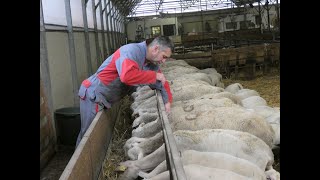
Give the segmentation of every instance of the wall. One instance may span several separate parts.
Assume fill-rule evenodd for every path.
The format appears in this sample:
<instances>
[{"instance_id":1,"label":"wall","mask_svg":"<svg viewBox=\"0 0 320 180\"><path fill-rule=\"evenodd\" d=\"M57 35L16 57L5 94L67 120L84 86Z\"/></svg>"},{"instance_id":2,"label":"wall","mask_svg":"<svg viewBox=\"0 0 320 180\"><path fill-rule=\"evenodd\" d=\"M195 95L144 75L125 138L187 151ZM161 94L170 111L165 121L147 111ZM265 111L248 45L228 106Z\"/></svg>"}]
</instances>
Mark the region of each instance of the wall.
<instances>
[{"instance_id":1,"label":"wall","mask_svg":"<svg viewBox=\"0 0 320 180\"><path fill-rule=\"evenodd\" d=\"M219 32L229 31L238 30L240 29L240 21L244 21L244 15L235 15L229 14L219 20ZM247 9L246 19L249 20L255 24L255 27L253 28L259 28L259 25L257 21L256 23L255 16L255 15L259 15L258 11L255 9L249 9L251 8ZM270 28L273 28L275 24L275 20L277 19L276 7L274 6L270 6L269 14L270 24ZM261 28L264 29L268 29L268 14L267 10L261 7L261 15L262 21ZM226 27L226 23L231 22L232 17L233 17L233 21L237 23L237 28L235 29L227 29ZM279 9L279 15L280 13L280 7Z\"/></svg>"},{"instance_id":2,"label":"wall","mask_svg":"<svg viewBox=\"0 0 320 180\"><path fill-rule=\"evenodd\" d=\"M178 22L182 25L183 29L183 34L187 34L190 32L206 32L205 25L205 24L207 21L210 25L212 31L217 31L218 27L218 21L217 19L218 15L214 14L202 14L198 13L195 15L190 17L190 16L185 17L185 16L178 17Z\"/></svg>"},{"instance_id":3,"label":"wall","mask_svg":"<svg viewBox=\"0 0 320 180\"><path fill-rule=\"evenodd\" d=\"M172 18L167 18L149 19L137 21L133 21L129 22L126 26L127 30L127 34L128 40L133 41L135 40L137 26L140 25L144 28L144 38L150 38L151 36L151 26L156 26L160 25L161 27L161 35L163 35L163 25L176 24L176 18L174 17L170 17ZM176 25L176 32L178 31Z\"/></svg>"},{"instance_id":4,"label":"wall","mask_svg":"<svg viewBox=\"0 0 320 180\"><path fill-rule=\"evenodd\" d=\"M222 27L220 21L220 19L228 20L227 14L238 13L242 10L238 9L222 9L220 10L209 11L197 12L186 13L180 14L169 14L167 19L173 19L177 18L177 27L183 30L182 34L178 31L177 31L179 35L186 35L190 32L206 32L205 23L208 22L211 28L211 32L216 32L221 31ZM138 21L132 21L127 24L127 34L129 40L135 40L135 36L136 32L135 32L139 24L143 25L143 21L142 20ZM163 25L163 19L156 19L150 20L153 16L145 17L144 16L145 20L147 29L146 28L147 34L150 30L150 24L147 23L151 22L154 24L159 25L159 24ZM269 13L270 15L270 20L271 24L275 24L271 21L273 21L277 18L276 9L276 5L270 5L269 8L271 8ZM267 27L267 12L265 8L261 6L262 15L262 19L263 25L266 30ZM247 6L246 10L248 14L258 15L258 7L251 8ZM279 17L280 15L280 7L279 9ZM257 24L256 27L260 27ZM243 16L242 14L239 18ZM255 23L255 18L253 22ZM170 24L169 22L165 24ZM225 23L224 26L225 29ZM240 27L240 25L237 26ZM246 17L249 18L251 17Z\"/></svg>"},{"instance_id":5,"label":"wall","mask_svg":"<svg viewBox=\"0 0 320 180\"><path fill-rule=\"evenodd\" d=\"M78 92L73 92L72 81L71 67L69 58L69 53L68 36L66 32L47 32L46 34L48 54L48 61L51 80L52 96L53 100L53 110L66 107L74 106L73 98L73 94ZM89 76L87 68L85 45L84 32L74 32L74 42L75 46L76 62L78 78L78 83L79 87L83 80ZM100 64L104 61L104 59L101 54L103 50L102 45L102 37L99 33L99 41L100 53L98 57L96 51L95 37L93 32L89 32L89 36L91 57L92 71L94 74ZM105 33L105 37L107 41L107 36Z\"/></svg>"},{"instance_id":6,"label":"wall","mask_svg":"<svg viewBox=\"0 0 320 180\"><path fill-rule=\"evenodd\" d=\"M48 108L48 100L45 93L42 80L40 78L40 171L44 168L47 163L53 155L55 151L54 152L54 148L56 144L55 131L53 119L50 112Z\"/></svg>"}]
</instances>

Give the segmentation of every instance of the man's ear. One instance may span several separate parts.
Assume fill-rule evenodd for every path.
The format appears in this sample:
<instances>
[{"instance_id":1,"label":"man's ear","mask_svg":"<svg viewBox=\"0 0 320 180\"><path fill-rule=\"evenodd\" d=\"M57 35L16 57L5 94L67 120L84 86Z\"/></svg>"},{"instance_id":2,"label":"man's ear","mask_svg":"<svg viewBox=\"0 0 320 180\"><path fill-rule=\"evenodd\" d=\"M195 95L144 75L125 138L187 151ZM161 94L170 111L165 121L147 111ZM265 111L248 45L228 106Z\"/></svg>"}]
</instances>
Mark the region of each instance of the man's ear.
<instances>
[{"instance_id":1,"label":"man's ear","mask_svg":"<svg viewBox=\"0 0 320 180\"><path fill-rule=\"evenodd\" d=\"M154 48L154 52L157 53L160 49L159 45L155 45Z\"/></svg>"}]
</instances>

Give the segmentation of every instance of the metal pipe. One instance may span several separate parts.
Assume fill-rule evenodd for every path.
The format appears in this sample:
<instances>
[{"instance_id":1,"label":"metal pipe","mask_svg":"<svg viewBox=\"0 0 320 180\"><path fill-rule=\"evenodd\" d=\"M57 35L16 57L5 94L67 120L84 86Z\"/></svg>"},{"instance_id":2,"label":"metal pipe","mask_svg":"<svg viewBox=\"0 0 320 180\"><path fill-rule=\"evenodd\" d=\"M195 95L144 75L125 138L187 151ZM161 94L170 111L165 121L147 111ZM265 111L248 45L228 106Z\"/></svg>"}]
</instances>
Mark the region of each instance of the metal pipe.
<instances>
[{"instance_id":1,"label":"metal pipe","mask_svg":"<svg viewBox=\"0 0 320 180\"><path fill-rule=\"evenodd\" d=\"M269 1L267 0L266 3L267 14L268 24L268 31L270 32L271 31L270 28L270 20L269 9L270 11L269 6Z\"/></svg>"},{"instance_id":2,"label":"metal pipe","mask_svg":"<svg viewBox=\"0 0 320 180\"><path fill-rule=\"evenodd\" d=\"M107 39L108 53L108 57L111 53L111 49L110 40L110 34L109 21L108 14L106 11L105 15L106 27L107 35ZM110 0L108 0L108 3L106 3L106 0L104 0L105 7L108 11L108 5L109 7Z\"/></svg>"},{"instance_id":3,"label":"metal pipe","mask_svg":"<svg viewBox=\"0 0 320 180\"><path fill-rule=\"evenodd\" d=\"M92 67L91 58L90 45L88 29L87 15L86 11L87 5L87 0L83 0L81 1L82 3L82 11L83 15L84 29L85 43L86 55L87 67L87 71L89 77L92 73Z\"/></svg>"},{"instance_id":4,"label":"metal pipe","mask_svg":"<svg viewBox=\"0 0 320 180\"><path fill-rule=\"evenodd\" d=\"M110 33L111 37L110 40L112 49L111 47L111 52L112 54L115 48L113 41L114 37L113 33L112 18L112 14L113 6L111 1L110 3L110 10L108 14L110 14L109 18L110 16Z\"/></svg>"},{"instance_id":5,"label":"metal pipe","mask_svg":"<svg viewBox=\"0 0 320 180\"><path fill-rule=\"evenodd\" d=\"M123 16L121 16L119 23L120 21L120 31L119 29L120 33L120 46L123 45Z\"/></svg>"},{"instance_id":6,"label":"metal pipe","mask_svg":"<svg viewBox=\"0 0 320 180\"><path fill-rule=\"evenodd\" d=\"M113 17L112 15L113 19L113 28L114 32L113 30L114 36L114 45L115 49L117 49L117 45L116 42L117 38L116 33L116 18L115 20L117 13L116 12L116 8L114 8L113 13Z\"/></svg>"},{"instance_id":7,"label":"metal pipe","mask_svg":"<svg viewBox=\"0 0 320 180\"><path fill-rule=\"evenodd\" d=\"M109 33L110 39L109 38L110 50L110 54L113 53L113 49L114 49L113 45L112 41L113 42L112 28L111 23L112 18L111 17L111 12L113 8L111 4L111 0L110 1L108 5L109 9L108 16Z\"/></svg>"},{"instance_id":8,"label":"metal pipe","mask_svg":"<svg viewBox=\"0 0 320 180\"><path fill-rule=\"evenodd\" d=\"M110 5L112 6L111 12L111 16L109 17L111 17L110 21L111 29L111 33L112 37L111 35L112 39L112 50L115 51L116 46L115 48L114 38L115 40L114 35L114 28L113 23L114 25L113 20L113 5L111 1Z\"/></svg>"},{"instance_id":9,"label":"metal pipe","mask_svg":"<svg viewBox=\"0 0 320 180\"><path fill-rule=\"evenodd\" d=\"M123 21L124 17L122 16L121 15L120 22L120 33L121 37L120 41L120 45L124 44L123 30L124 19Z\"/></svg>"},{"instance_id":10,"label":"metal pipe","mask_svg":"<svg viewBox=\"0 0 320 180\"><path fill-rule=\"evenodd\" d=\"M99 40L98 36L97 23L96 15L95 0L92 0L92 10L93 14L94 30L95 39L96 53L97 67L101 66L100 65L100 62L102 58L100 55Z\"/></svg>"},{"instance_id":11,"label":"metal pipe","mask_svg":"<svg viewBox=\"0 0 320 180\"><path fill-rule=\"evenodd\" d=\"M116 18L115 22L116 30L116 45L118 49L119 45L119 35L118 33L119 29L118 28L119 24L118 26L118 21Z\"/></svg>"},{"instance_id":12,"label":"metal pipe","mask_svg":"<svg viewBox=\"0 0 320 180\"><path fill-rule=\"evenodd\" d=\"M99 12L100 16L101 29L102 41L103 51L102 53L103 59L106 59L106 55L107 57L106 53L107 49L106 51L105 37L104 24L103 20L104 18L103 19L102 5L101 0L99 0L99 6L100 14Z\"/></svg>"},{"instance_id":13,"label":"metal pipe","mask_svg":"<svg viewBox=\"0 0 320 180\"><path fill-rule=\"evenodd\" d=\"M69 51L70 59L71 71L72 75L73 93L74 99L73 97L74 103L74 105L77 106L79 105L79 100L77 90L78 92L78 81L77 70L76 61L75 50L74 39L72 23L72 18L71 11L70 0L65 0L65 6L67 23L68 33Z\"/></svg>"},{"instance_id":14,"label":"metal pipe","mask_svg":"<svg viewBox=\"0 0 320 180\"><path fill-rule=\"evenodd\" d=\"M42 1L40 0L40 77L43 81L44 89L47 99L49 111L51 115L52 118L53 116L53 104L52 100L51 83L50 72L48 60L48 56L46 40L46 30L44 25L43 10L42 5ZM54 133L54 138L56 142L56 133ZM56 132L55 127L54 125L53 128L54 132Z\"/></svg>"},{"instance_id":15,"label":"metal pipe","mask_svg":"<svg viewBox=\"0 0 320 180\"><path fill-rule=\"evenodd\" d=\"M116 11L115 26L116 33L115 31L116 35L115 33L116 40L115 38L116 42L116 46L118 49L119 45L119 41L118 26L118 21L119 13Z\"/></svg>"},{"instance_id":16,"label":"metal pipe","mask_svg":"<svg viewBox=\"0 0 320 180\"><path fill-rule=\"evenodd\" d=\"M261 25L262 21L261 12L261 4L259 0L258 4L259 14L259 28L262 35L262 29Z\"/></svg>"},{"instance_id":17,"label":"metal pipe","mask_svg":"<svg viewBox=\"0 0 320 180\"><path fill-rule=\"evenodd\" d=\"M276 9L277 15L277 19L278 23L277 23L279 31L280 33L280 19L279 6L278 0L276 0L276 4L277 8Z\"/></svg>"}]
</instances>

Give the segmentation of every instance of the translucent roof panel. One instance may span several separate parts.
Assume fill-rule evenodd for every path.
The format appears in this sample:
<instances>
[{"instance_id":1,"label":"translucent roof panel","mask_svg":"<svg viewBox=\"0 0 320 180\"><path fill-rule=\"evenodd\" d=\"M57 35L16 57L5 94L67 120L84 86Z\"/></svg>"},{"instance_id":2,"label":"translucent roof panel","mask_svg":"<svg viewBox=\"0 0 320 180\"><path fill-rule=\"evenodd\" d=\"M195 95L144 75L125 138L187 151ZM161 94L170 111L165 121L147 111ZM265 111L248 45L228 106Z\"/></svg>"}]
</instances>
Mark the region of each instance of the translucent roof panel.
<instances>
[{"instance_id":1,"label":"translucent roof panel","mask_svg":"<svg viewBox=\"0 0 320 180\"><path fill-rule=\"evenodd\" d=\"M148 16L161 15L162 13L167 14L183 13L201 11L205 11L223 9L235 7L242 7L250 4L254 6L258 6L259 0L141 0L141 2L136 5L132 10L128 17L135 17ZM263 5L267 3L272 4L276 4L276 0L260 0L261 4ZM280 0L277 1L280 3Z\"/></svg>"}]
</instances>

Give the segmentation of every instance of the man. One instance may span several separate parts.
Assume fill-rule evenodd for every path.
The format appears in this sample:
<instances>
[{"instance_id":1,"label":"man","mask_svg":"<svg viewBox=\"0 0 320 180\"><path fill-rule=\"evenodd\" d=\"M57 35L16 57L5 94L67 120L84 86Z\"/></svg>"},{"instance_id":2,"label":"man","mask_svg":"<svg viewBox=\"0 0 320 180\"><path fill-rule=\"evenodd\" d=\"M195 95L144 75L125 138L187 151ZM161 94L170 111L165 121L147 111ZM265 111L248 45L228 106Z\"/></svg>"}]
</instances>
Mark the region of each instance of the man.
<instances>
[{"instance_id":1,"label":"man","mask_svg":"<svg viewBox=\"0 0 320 180\"><path fill-rule=\"evenodd\" d=\"M82 82L78 94L80 98L81 129L77 139L76 146L77 147L83 136L98 112L104 108L109 108L127 94L133 91L134 88L139 85L148 85L153 89L159 89L162 95L165 106L166 112L170 113L170 108L172 101L172 96L169 85L159 68L159 64L163 63L171 56L173 49L173 43L168 37L160 36L151 41L146 41L139 43L133 43L122 46L104 61L98 69L97 72Z\"/></svg>"}]
</instances>

